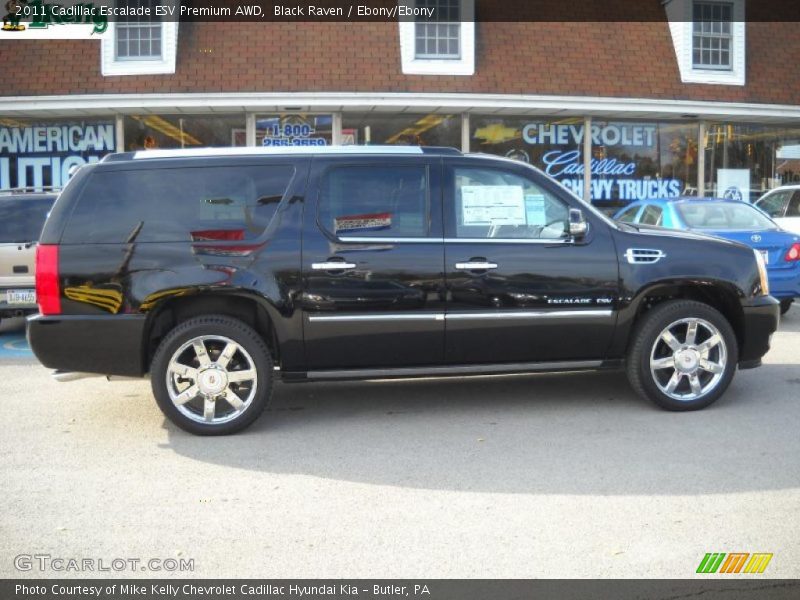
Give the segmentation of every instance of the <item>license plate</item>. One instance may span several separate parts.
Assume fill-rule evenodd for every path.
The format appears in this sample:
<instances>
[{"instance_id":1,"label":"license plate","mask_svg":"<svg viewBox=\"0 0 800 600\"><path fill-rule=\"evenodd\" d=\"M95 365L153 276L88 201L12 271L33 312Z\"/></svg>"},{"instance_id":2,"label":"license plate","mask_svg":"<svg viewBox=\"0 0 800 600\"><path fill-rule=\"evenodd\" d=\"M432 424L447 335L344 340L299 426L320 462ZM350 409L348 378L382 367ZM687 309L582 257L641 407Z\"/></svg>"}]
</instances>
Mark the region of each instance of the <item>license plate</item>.
<instances>
[{"instance_id":1,"label":"license plate","mask_svg":"<svg viewBox=\"0 0 800 600\"><path fill-rule=\"evenodd\" d=\"M36 299L35 290L30 289L16 290L7 290L6 299L8 305L31 305L36 303Z\"/></svg>"},{"instance_id":2,"label":"license plate","mask_svg":"<svg viewBox=\"0 0 800 600\"><path fill-rule=\"evenodd\" d=\"M765 250L761 250L758 252L760 252L764 260L765 265L766 264L769 264L769 252Z\"/></svg>"}]
</instances>

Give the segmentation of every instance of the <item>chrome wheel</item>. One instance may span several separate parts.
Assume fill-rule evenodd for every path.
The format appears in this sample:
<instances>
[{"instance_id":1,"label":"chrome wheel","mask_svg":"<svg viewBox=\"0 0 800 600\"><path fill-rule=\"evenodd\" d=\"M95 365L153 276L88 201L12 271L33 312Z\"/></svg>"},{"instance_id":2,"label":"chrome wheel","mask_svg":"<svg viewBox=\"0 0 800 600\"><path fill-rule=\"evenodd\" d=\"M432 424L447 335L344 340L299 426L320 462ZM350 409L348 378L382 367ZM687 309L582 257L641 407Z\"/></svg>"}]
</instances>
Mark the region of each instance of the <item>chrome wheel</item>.
<instances>
[{"instance_id":1,"label":"chrome wheel","mask_svg":"<svg viewBox=\"0 0 800 600\"><path fill-rule=\"evenodd\" d=\"M166 377L167 391L174 406L184 415L195 422L207 424L222 424L237 418L249 408L256 394L258 382L256 366L251 356L241 345L226 337L214 335L194 337L178 348L169 361Z\"/></svg>"},{"instance_id":2,"label":"chrome wheel","mask_svg":"<svg viewBox=\"0 0 800 600\"><path fill-rule=\"evenodd\" d=\"M656 339L650 354L650 369L654 381L662 393L676 400L689 401L703 397L716 388L723 376L727 365L727 348L721 332L711 322L698 318L686 318L674 322L665 328Z\"/></svg>"}]
</instances>

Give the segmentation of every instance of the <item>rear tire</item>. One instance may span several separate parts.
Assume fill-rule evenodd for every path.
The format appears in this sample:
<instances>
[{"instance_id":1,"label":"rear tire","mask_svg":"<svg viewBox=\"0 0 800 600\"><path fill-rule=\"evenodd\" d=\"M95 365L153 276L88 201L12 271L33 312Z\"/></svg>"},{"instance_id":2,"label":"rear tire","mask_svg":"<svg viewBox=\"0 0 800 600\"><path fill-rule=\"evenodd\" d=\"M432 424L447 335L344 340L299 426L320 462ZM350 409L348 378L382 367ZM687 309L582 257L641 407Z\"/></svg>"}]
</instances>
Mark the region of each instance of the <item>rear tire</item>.
<instances>
[{"instance_id":1,"label":"rear tire","mask_svg":"<svg viewBox=\"0 0 800 600\"><path fill-rule=\"evenodd\" d=\"M677 411L698 410L711 404L723 394L732 380L738 360L738 345L733 329L722 314L706 304L685 300L675 300L657 305L644 315L634 329L626 364L627 374L631 385L636 392L666 410Z\"/></svg>"},{"instance_id":2,"label":"rear tire","mask_svg":"<svg viewBox=\"0 0 800 600\"><path fill-rule=\"evenodd\" d=\"M260 335L242 321L224 315L208 315L191 319L182 323L168 333L157 349L151 365L151 382L153 393L162 412L178 427L196 435L227 435L243 430L254 422L264 410L271 396L273 380L273 364L269 350Z\"/></svg>"},{"instance_id":3,"label":"rear tire","mask_svg":"<svg viewBox=\"0 0 800 600\"><path fill-rule=\"evenodd\" d=\"M780 301L780 309L781 315L783 315L787 313L790 309L794 300L793 298L789 299L784 299Z\"/></svg>"}]
</instances>

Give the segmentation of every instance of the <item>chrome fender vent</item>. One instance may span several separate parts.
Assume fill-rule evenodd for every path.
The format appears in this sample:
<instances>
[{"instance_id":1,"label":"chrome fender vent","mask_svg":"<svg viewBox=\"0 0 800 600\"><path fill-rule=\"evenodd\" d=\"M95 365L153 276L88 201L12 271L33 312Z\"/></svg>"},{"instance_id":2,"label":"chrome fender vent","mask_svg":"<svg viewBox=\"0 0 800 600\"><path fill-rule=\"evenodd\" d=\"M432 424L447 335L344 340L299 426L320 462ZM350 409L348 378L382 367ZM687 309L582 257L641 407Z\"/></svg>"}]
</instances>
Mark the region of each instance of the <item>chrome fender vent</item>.
<instances>
[{"instance_id":1,"label":"chrome fender vent","mask_svg":"<svg viewBox=\"0 0 800 600\"><path fill-rule=\"evenodd\" d=\"M667 256L663 251L656 249L650 249L630 248L625 251L625 256L629 264L653 264Z\"/></svg>"}]
</instances>

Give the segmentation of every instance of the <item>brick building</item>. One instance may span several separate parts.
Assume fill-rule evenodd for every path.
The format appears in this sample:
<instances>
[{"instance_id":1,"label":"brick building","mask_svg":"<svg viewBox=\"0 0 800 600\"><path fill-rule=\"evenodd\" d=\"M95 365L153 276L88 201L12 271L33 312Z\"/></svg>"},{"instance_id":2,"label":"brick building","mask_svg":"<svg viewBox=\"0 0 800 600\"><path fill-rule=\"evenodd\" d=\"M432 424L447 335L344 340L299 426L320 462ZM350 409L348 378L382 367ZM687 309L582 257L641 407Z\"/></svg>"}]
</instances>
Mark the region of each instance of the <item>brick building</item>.
<instances>
[{"instance_id":1,"label":"brick building","mask_svg":"<svg viewBox=\"0 0 800 600\"><path fill-rule=\"evenodd\" d=\"M800 178L800 40L797 22L753 19L766 4L752 0L617 0L598 4L613 12L636 6L635 21L490 21L484 0L408 0L405 4L436 8L436 18L365 22L162 22L110 23L100 39L27 39L10 32L0 35L0 187L63 183L73 165L98 158L109 151L151 147L311 144L429 144L505 155L531 162L601 205L616 205L643 196L691 194L740 194L754 199L765 190Z\"/></svg>"}]
</instances>

